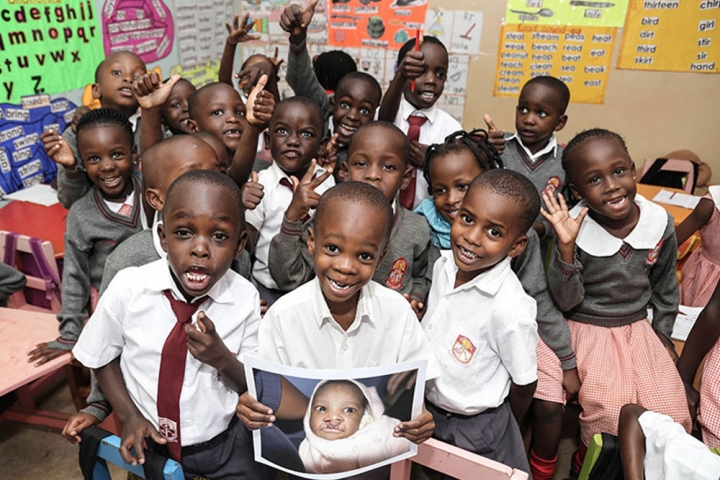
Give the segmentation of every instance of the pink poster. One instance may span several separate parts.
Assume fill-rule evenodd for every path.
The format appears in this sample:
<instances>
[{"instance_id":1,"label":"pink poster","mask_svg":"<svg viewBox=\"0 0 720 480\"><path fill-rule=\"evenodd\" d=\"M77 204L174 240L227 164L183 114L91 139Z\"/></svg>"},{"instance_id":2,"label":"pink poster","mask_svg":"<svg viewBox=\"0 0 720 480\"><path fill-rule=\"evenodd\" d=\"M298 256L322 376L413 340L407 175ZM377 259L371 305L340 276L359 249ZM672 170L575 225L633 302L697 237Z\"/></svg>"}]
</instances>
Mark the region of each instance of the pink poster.
<instances>
[{"instance_id":1,"label":"pink poster","mask_svg":"<svg viewBox=\"0 0 720 480\"><path fill-rule=\"evenodd\" d=\"M104 36L104 47L106 56L116 51L131 51L139 56L147 63L156 61L167 56L172 49L174 36L174 23L169 9L162 0L106 0L102 14L102 20Z\"/></svg>"}]
</instances>

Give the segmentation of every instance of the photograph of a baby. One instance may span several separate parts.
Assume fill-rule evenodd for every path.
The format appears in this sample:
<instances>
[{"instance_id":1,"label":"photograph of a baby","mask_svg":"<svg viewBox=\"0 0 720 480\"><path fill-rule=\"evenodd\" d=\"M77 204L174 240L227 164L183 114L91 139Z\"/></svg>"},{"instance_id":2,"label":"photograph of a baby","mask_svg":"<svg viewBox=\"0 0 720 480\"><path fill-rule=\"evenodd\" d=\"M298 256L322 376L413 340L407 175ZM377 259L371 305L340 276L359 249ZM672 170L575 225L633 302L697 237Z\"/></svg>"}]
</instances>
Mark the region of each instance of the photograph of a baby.
<instances>
[{"instance_id":1,"label":"photograph of a baby","mask_svg":"<svg viewBox=\"0 0 720 480\"><path fill-rule=\"evenodd\" d=\"M311 399L304 421L305 438L300 445L299 454L307 472L318 473L330 473L345 472L374 464L409 451L412 443L405 439L392 436L393 429L401 420L384 415L385 408L375 386L368 387L354 380L329 380L318 383Z\"/></svg>"},{"instance_id":2,"label":"photograph of a baby","mask_svg":"<svg viewBox=\"0 0 720 480\"><path fill-rule=\"evenodd\" d=\"M256 460L299 477L331 480L367 473L377 474L380 466L389 471L388 464L416 455L417 445L402 437L394 435L395 426L416 417L422 408L426 362L411 362L384 367L346 370L310 370L270 364L253 357L246 357L244 361L251 395L265 405L275 405L274 411L277 418L274 424L252 432Z\"/></svg>"}]
</instances>

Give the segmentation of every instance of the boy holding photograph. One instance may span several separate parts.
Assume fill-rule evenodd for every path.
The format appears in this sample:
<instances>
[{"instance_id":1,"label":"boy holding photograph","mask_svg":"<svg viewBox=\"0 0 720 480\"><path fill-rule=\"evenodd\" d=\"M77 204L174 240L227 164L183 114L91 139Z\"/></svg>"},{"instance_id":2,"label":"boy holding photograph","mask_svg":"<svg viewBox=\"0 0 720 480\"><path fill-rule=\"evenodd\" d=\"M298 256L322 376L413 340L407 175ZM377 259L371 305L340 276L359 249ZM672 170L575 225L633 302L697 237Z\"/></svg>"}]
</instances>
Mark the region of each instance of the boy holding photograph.
<instances>
[{"instance_id":1,"label":"boy holding photograph","mask_svg":"<svg viewBox=\"0 0 720 480\"><path fill-rule=\"evenodd\" d=\"M371 281L372 277L386 250L393 219L393 212L390 204L379 189L361 182L345 182L327 191L319 201L313 227L308 230L308 250L313 255L316 278L278 300L266 313L258 334L258 356L267 361L296 367L320 369L345 369L387 365L413 360L430 360L428 379L436 376L433 355L415 315L408 302L398 293ZM246 393L241 396L237 411L244 424L251 429L269 426L276 420L275 412ZM418 418L396 425L392 435L420 443L431 437L434 427L431 415L424 409ZM289 416L277 415L285 419L301 419L305 413L304 409Z\"/></svg>"}]
</instances>

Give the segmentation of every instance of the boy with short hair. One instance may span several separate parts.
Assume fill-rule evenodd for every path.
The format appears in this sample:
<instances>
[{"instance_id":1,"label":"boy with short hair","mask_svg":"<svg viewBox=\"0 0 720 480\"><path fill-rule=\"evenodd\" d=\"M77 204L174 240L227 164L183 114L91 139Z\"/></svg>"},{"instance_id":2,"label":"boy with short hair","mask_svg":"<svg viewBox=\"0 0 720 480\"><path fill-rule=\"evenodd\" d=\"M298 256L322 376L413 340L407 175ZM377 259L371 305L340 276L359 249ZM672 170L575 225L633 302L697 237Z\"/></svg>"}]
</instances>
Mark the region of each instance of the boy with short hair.
<instances>
[{"instance_id":1,"label":"boy with short hair","mask_svg":"<svg viewBox=\"0 0 720 480\"><path fill-rule=\"evenodd\" d=\"M293 4L285 8L280 20L280 27L289 34L290 51L288 57L287 82L296 94L307 97L318 104L331 134L337 134L337 143L338 167L346 162L351 139L359 127L373 121L382 97L382 89L375 78L365 72L351 72L343 76L338 83L333 96L330 99L314 72L312 61L308 53L306 41L308 27L312 19L318 0L312 0L306 8ZM335 174L339 173L339 169L335 167Z\"/></svg>"},{"instance_id":2,"label":"boy with short hair","mask_svg":"<svg viewBox=\"0 0 720 480\"><path fill-rule=\"evenodd\" d=\"M554 132L562 130L566 124L568 118L565 113L570 97L569 89L562 81L550 76L540 76L530 80L523 86L518 100L515 123L516 133L507 137L507 146L501 156L505 167L518 172L530 179L540 194L544 191L560 194L565 188L564 182L565 174L561 162L563 147L557 142ZM552 226L541 216L532 224L544 244L552 237Z\"/></svg>"},{"instance_id":3,"label":"boy with short hair","mask_svg":"<svg viewBox=\"0 0 720 480\"><path fill-rule=\"evenodd\" d=\"M257 174L257 180L247 183L243 189L244 200L248 200L249 194L254 191L252 200L244 205L255 207L246 211L246 220L257 232L257 241L251 241L255 249L255 261L253 267L253 276L261 296L270 305L283 294L269 272L269 249L272 238L280 231L284 213L292 202L294 185L299 183L298 178L303 178L314 159L318 157L318 153L323 135L322 117L319 107L307 98L301 97L291 97L279 103L271 119L269 129L269 141L273 162L271 166ZM315 184L308 194L320 195L334 185L334 180L331 175L332 171L319 168L313 171L316 175Z\"/></svg>"},{"instance_id":4,"label":"boy with short hair","mask_svg":"<svg viewBox=\"0 0 720 480\"><path fill-rule=\"evenodd\" d=\"M443 251L435 265L427 312L422 321L422 326L435 352L442 369L440 377L426 389L427 406L437 424L434 437L524 471L530 471L518 424L530 406L537 381L536 349L538 341L535 301L525 293L521 284L511 269L510 260L522 252L527 243L527 232L540 209L540 199L531 182L516 172L498 169L486 172L473 179L451 230L451 251Z\"/></svg>"},{"instance_id":5,"label":"boy with short hair","mask_svg":"<svg viewBox=\"0 0 720 480\"><path fill-rule=\"evenodd\" d=\"M429 227L423 217L404 208L397 201L398 193L410 180L407 156L408 146L407 137L395 126L389 122L377 121L362 126L353 137L347 164L342 167L344 177L349 180L367 183L378 188L393 207L394 219L386 253L373 276L373 280L404 295L411 301L414 308L420 310L429 288L425 273L427 268L427 254L430 236ZM269 255L269 271L281 290L291 291L308 281L314 276L312 256L307 253L307 232L313 221L303 221L309 211L317 206L319 196L308 195L306 191L314 185L310 174L306 174L294 192L293 200L283 216L281 231L271 240Z\"/></svg>"},{"instance_id":6,"label":"boy with short hair","mask_svg":"<svg viewBox=\"0 0 720 480\"><path fill-rule=\"evenodd\" d=\"M139 267L124 269L113 279L73 351L76 358L96 373L98 381L124 425L120 454L131 464L144 463L145 437L167 446L170 457L181 463L187 476L236 478L248 472L251 452L237 448L239 424L233 420L238 394L246 390L243 368L236 356L256 348L259 320L259 299L256 291L248 281L228 269L232 260L242 249L246 240L239 189L228 177L213 171L192 171L182 175L170 186L163 211L164 224L159 227L161 242L168 258Z\"/></svg>"},{"instance_id":7,"label":"boy with short hair","mask_svg":"<svg viewBox=\"0 0 720 480\"><path fill-rule=\"evenodd\" d=\"M412 360L429 360L427 379L433 379L437 374L434 358L414 313L402 296L372 281L372 277L384 254L392 227L393 213L390 204L378 189L364 183L351 181L339 184L324 194L318 203L314 226L309 231L308 246L313 257L316 278L278 300L265 314L258 336L258 356L264 360L296 367L322 369L339 369L389 365ZM256 401L248 394L242 394L237 414L250 429L274 423L276 409L270 409ZM424 409L420 416L408 422L403 422L395 427L394 434L419 443L430 437L434 425L430 416ZM302 418L306 408L301 407L294 418Z\"/></svg>"},{"instance_id":8,"label":"boy with short hair","mask_svg":"<svg viewBox=\"0 0 720 480\"><path fill-rule=\"evenodd\" d=\"M129 51L114 52L101 62L95 70L95 82L92 87L92 97L100 101L101 107L116 109L131 122L137 131L137 125L139 118L136 114L138 107L138 103L132 90L134 80L146 72L146 67L141 58ZM84 172L81 160L77 150L77 137L74 127L69 127L62 133L62 138L71 148L74 155L74 162L67 162L58 169L58 200L67 209L92 188L92 184Z\"/></svg>"}]
</instances>

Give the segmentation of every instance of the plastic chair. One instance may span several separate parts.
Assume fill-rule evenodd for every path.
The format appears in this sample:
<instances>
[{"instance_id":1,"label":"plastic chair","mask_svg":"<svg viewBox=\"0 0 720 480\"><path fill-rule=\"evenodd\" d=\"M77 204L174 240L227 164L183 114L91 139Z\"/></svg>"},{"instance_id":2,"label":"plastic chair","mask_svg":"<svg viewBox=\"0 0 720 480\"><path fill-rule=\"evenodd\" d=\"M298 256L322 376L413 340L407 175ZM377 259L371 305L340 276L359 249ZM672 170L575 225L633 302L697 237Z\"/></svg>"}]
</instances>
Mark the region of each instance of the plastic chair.
<instances>
[{"instance_id":1,"label":"plastic chair","mask_svg":"<svg viewBox=\"0 0 720 480\"><path fill-rule=\"evenodd\" d=\"M590 443L579 475L578 480L605 480L618 478L622 468L621 465L620 454L617 437L606 433L593 435Z\"/></svg>"},{"instance_id":2,"label":"plastic chair","mask_svg":"<svg viewBox=\"0 0 720 480\"><path fill-rule=\"evenodd\" d=\"M9 300L9 305L15 308L55 313L60 312L61 302L60 295L61 281L58 267L51 242L5 231L0 231L0 257L5 264L12 266L26 275L27 283L23 290L12 295Z\"/></svg>"},{"instance_id":3,"label":"plastic chair","mask_svg":"<svg viewBox=\"0 0 720 480\"><path fill-rule=\"evenodd\" d=\"M121 439L117 436L97 427L90 427L81 433L82 441L80 445L80 465L86 480L112 480L107 464L108 461L126 470L143 479L184 480L184 474L181 465L177 462L150 451L145 451L146 459L145 465L130 465L123 460L119 451ZM158 473L146 475L146 471Z\"/></svg>"},{"instance_id":4,"label":"plastic chair","mask_svg":"<svg viewBox=\"0 0 720 480\"><path fill-rule=\"evenodd\" d=\"M645 161L641 178L638 182L650 185L655 185L686 190L687 193L692 194L694 190L698 173L699 166L695 163L689 160L667 159L659 158L655 159L651 158Z\"/></svg>"},{"instance_id":5,"label":"plastic chair","mask_svg":"<svg viewBox=\"0 0 720 480\"><path fill-rule=\"evenodd\" d=\"M411 464L414 462L444 474L463 480L524 480L528 479L528 474L492 460L439 441L435 439L430 439L418 446L417 455L411 458L391 465L390 480L409 480L411 473Z\"/></svg>"}]
</instances>

